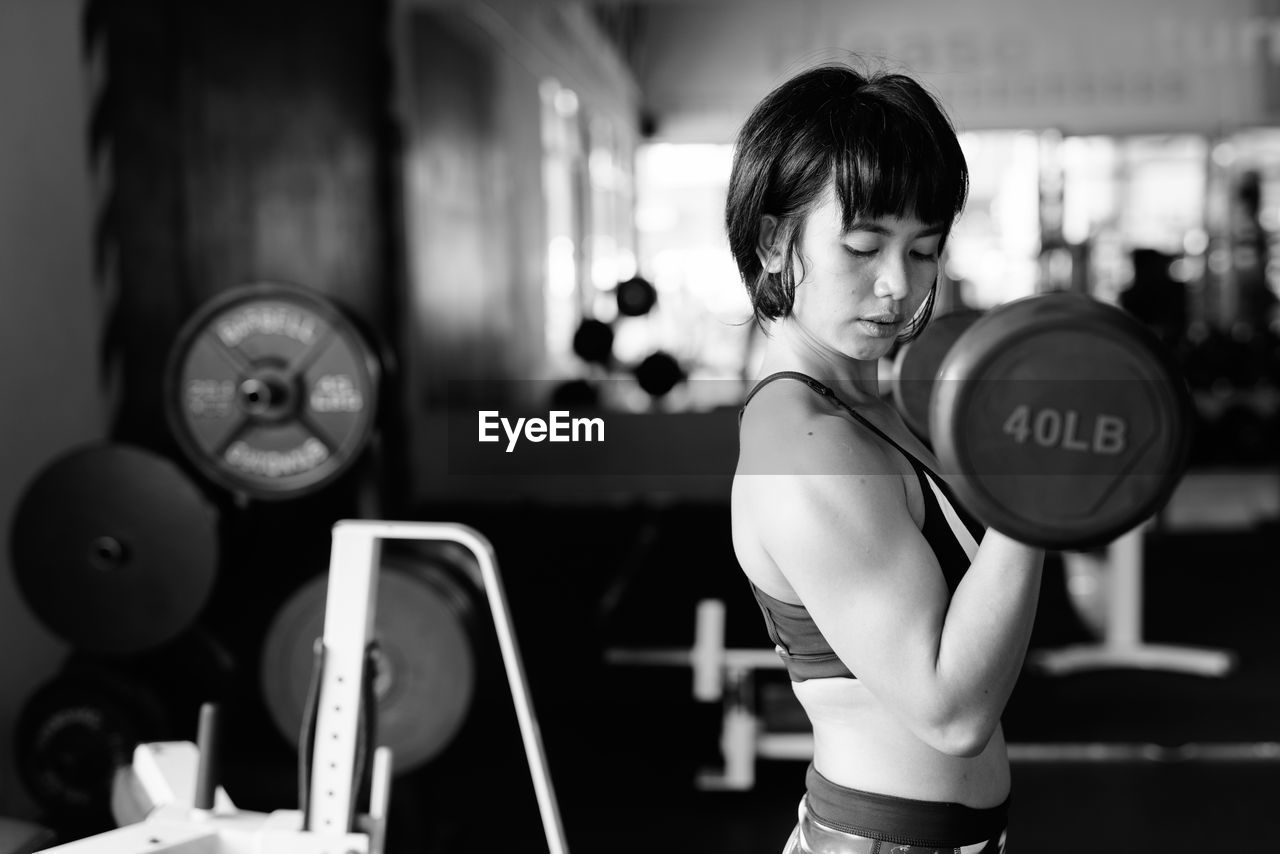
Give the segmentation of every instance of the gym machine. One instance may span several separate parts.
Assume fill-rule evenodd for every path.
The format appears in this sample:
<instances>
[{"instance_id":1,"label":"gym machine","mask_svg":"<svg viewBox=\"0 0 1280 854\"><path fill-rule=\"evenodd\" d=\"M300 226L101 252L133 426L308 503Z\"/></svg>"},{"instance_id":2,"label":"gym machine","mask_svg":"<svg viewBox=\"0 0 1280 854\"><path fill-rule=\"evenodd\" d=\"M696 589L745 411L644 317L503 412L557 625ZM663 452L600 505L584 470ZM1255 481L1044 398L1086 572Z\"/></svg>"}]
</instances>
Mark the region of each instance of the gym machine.
<instances>
[{"instance_id":1,"label":"gym machine","mask_svg":"<svg viewBox=\"0 0 1280 854\"><path fill-rule=\"evenodd\" d=\"M450 523L343 520L333 526L323 637L317 640L315 699L300 751L304 783L301 809L265 813L239 810L217 783L218 727L215 707L202 708L198 742L141 743L135 750L131 771L144 819L104 833L45 850L54 854L116 854L220 852L228 854L383 854L393 765L389 748L374 748L369 770L360 759L372 745L368 729L373 713L367 701L381 546L386 540L423 540L458 544L474 555L494 622L549 853L567 854L567 843L494 551L484 536L466 526ZM358 811L366 769L369 774L368 810Z\"/></svg>"}]
</instances>

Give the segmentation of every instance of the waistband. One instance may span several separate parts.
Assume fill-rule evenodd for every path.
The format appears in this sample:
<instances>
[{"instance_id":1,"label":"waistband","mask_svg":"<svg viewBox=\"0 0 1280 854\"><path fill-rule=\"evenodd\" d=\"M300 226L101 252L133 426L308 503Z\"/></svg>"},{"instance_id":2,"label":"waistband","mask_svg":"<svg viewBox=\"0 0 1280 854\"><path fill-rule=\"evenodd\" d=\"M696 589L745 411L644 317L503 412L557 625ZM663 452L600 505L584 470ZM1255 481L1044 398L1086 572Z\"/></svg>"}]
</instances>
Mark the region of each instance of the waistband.
<instances>
[{"instance_id":1,"label":"waistband","mask_svg":"<svg viewBox=\"0 0 1280 854\"><path fill-rule=\"evenodd\" d=\"M915 800L862 791L841 786L825 778L810 764L806 777L807 801L811 815L822 823L838 830L904 845L959 847L997 838L1007 826L1009 799L995 807L979 809L953 803Z\"/></svg>"}]
</instances>

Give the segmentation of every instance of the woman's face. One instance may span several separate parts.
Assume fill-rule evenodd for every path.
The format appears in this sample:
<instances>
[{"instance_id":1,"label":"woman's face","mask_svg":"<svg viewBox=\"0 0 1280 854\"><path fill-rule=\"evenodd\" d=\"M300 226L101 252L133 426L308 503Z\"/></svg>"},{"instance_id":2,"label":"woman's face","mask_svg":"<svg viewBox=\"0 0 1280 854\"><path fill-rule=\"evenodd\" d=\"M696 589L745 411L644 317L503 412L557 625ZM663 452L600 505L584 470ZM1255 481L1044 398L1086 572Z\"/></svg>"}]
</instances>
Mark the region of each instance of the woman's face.
<instances>
[{"instance_id":1,"label":"woman's face","mask_svg":"<svg viewBox=\"0 0 1280 854\"><path fill-rule=\"evenodd\" d=\"M853 359L874 360L884 356L925 300L938 275L939 253L945 230L939 225L927 225L913 218L883 217L856 220L848 231L842 227L840 205L829 188L808 216L797 249L804 262L802 268L796 260L797 281L792 316L821 345Z\"/></svg>"}]
</instances>

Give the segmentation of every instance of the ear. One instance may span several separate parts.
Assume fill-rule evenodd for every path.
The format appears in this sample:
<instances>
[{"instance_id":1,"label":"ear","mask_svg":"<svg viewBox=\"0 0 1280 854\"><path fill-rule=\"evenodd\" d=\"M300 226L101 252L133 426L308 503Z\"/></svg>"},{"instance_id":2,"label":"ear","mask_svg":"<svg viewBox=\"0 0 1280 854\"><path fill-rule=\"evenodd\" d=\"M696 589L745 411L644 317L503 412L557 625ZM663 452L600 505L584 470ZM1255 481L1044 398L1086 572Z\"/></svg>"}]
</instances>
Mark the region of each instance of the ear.
<instances>
[{"instance_id":1,"label":"ear","mask_svg":"<svg viewBox=\"0 0 1280 854\"><path fill-rule=\"evenodd\" d=\"M766 214L761 217L757 246L757 255L766 273L775 274L781 272L783 264L783 253L779 245L780 239L779 219L775 216Z\"/></svg>"}]
</instances>

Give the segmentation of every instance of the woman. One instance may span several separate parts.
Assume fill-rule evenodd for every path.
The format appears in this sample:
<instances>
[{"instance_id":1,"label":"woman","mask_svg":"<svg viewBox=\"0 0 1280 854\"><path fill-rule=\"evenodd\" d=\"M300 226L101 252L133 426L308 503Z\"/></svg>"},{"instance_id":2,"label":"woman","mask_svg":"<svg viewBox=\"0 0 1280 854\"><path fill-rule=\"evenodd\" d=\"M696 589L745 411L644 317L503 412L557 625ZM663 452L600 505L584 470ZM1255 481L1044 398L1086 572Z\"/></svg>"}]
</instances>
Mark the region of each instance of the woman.
<instances>
[{"instance_id":1,"label":"woman","mask_svg":"<svg viewBox=\"0 0 1280 854\"><path fill-rule=\"evenodd\" d=\"M767 337L760 380L744 404L732 505L734 547L814 732L814 757L787 853L1003 851L1011 777L999 719L1021 669L1036 609L1043 552L968 521L937 474L937 462L878 393L877 360L921 330L930 316L944 243L967 195L968 170L952 125L933 97L908 76L836 66L810 70L781 85L756 107L738 136L726 210L729 244Z\"/></svg>"}]
</instances>

